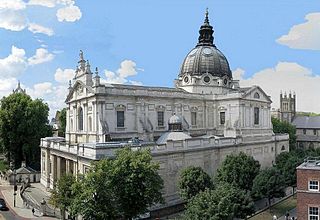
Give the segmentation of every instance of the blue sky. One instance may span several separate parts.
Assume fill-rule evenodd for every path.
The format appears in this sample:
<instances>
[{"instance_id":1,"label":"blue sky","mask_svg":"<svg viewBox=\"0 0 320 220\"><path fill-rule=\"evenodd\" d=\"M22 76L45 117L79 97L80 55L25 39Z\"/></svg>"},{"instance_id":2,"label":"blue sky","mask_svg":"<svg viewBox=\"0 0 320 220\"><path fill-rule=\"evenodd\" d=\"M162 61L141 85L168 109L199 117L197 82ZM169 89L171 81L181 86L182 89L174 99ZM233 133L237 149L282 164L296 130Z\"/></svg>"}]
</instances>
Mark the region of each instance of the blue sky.
<instances>
[{"instance_id":1,"label":"blue sky","mask_svg":"<svg viewBox=\"0 0 320 220\"><path fill-rule=\"evenodd\" d=\"M0 96L10 93L19 80L30 95L41 98L48 102L52 112L63 107L68 81L72 76L77 63L80 48L84 51L85 58L89 60L93 70L97 65L101 77L107 82L164 86L173 87L173 81L178 74L180 66L186 54L196 45L199 27L203 23L205 8L209 8L210 23L214 28L215 43L228 59L234 78L239 79L242 86L259 85L272 97L274 107L279 107L279 91L296 91L298 101L297 106L298 110L320 112L318 89L320 82L320 16L319 1L277 0L259 1L213 0L207 1L201 0L163 0L159 1L141 0L94 1L52 0L0 0Z\"/></svg>"}]
</instances>

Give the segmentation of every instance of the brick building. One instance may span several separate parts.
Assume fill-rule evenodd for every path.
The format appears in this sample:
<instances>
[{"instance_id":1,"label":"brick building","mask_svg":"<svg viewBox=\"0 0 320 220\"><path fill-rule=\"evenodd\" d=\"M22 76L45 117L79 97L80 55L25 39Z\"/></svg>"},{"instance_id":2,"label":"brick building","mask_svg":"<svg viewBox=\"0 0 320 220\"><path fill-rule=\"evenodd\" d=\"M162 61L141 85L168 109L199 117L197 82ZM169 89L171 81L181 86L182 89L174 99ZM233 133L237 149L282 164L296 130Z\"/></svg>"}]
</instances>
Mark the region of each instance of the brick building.
<instances>
[{"instance_id":1,"label":"brick building","mask_svg":"<svg viewBox=\"0 0 320 220\"><path fill-rule=\"evenodd\" d=\"M316 158L308 158L304 163L297 167L297 218L303 220L320 220L320 188L319 184L320 182L320 157Z\"/></svg>"}]
</instances>

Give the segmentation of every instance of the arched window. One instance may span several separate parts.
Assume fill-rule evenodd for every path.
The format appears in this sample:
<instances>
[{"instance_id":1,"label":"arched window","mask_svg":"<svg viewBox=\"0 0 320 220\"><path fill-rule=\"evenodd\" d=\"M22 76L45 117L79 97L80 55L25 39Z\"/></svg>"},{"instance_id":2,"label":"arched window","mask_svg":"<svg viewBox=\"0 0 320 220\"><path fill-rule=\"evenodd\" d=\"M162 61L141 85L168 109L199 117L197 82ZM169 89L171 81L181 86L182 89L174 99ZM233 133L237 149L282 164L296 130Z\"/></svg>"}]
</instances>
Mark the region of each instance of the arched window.
<instances>
[{"instance_id":1,"label":"arched window","mask_svg":"<svg viewBox=\"0 0 320 220\"><path fill-rule=\"evenodd\" d=\"M285 146L283 145L281 149L281 151L284 151L285 150Z\"/></svg>"},{"instance_id":2,"label":"arched window","mask_svg":"<svg viewBox=\"0 0 320 220\"><path fill-rule=\"evenodd\" d=\"M78 111L78 130L82 131L83 129L83 110L81 106Z\"/></svg>"},{"instance_id":3,"label":"arched window","mask_svg":"<svg viewBox=\"0 0 320 220\"><path fill-rule=\"evenodd\" d=\"M90 115L88 118L88 130L91 131L92 131L92 119Z\"/></svg>"},{"instance_id":4,"label":"arched window","mask_svg":"<svg viewBox=\"0 0 320 220\"><path fill-rule=\"evenodd\" d=\"M260 118L259 113L259 108L258 107L254 107L254 124L257 125L259 124L259 116Z\"/></svg>"},{"instance_id":5,"label":"arched window","mask_svg":"<svg viewBox=\"0 0 320 220\"><path fill-rule=\"evenodd\" d=\"M259 93L256 92L254 95L254 98L259 99L260 99L260 97Z\"/></svg>"},{"instance_id":6,"label":"arched window","mask_svg":"<svg viewBox=\"0 0 320 220\"><path fill-rule=\"evenodd\" d=\"M314 149L314 143L310 143L309 145L309 149Z\"/></svg>"}]
</instances>

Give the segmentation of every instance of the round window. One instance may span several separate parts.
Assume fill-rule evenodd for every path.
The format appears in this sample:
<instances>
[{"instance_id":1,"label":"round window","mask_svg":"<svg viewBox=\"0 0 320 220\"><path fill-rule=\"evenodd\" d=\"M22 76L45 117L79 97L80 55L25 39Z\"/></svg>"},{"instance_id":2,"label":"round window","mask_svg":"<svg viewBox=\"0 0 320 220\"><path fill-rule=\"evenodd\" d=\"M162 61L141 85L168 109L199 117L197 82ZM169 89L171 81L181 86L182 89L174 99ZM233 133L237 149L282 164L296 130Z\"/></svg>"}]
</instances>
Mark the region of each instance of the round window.
<instances>
[{"instance_id":1,"label":"round window","mask_svg":"<svg viewBox=\"0 0 320 220\"><path fill-rule=\"evenodd\" d=\"M210 77L209 76L205 76L204 78L204 82L207 83L211 82L210 81Z\"/></svg>"},{"instance_id":2,"label":"round window","mask_svg":"<svg viewBox=\"0 0 320 220\"><path fill-rule=\"evenodd\" d=\"M189 82L189 78L187 77L185 77L184 80L185 83L188 83Z\"/></svg>"},{"instance_id":3,"label":"round window","mask_svg":"<svg viewBox=\"0 0 320 220\"><path fill-rule=\"evenodd\" d=\"M224 85L227 85L228 80L226 79L224 79L223 83L224 81Z\"/></svg>"}]
</instances>

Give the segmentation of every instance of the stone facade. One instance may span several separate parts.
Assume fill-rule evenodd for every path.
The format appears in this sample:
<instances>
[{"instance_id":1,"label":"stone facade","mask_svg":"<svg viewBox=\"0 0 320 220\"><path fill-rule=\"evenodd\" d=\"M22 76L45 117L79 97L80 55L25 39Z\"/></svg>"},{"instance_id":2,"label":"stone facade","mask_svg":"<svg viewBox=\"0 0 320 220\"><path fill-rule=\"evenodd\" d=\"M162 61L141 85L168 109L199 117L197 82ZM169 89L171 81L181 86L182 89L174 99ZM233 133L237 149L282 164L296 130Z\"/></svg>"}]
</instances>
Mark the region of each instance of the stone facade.
<instances>
[{"instance_id":1,"label":"stone facade","mask_svg":"<svg viewBox=\"0 0 320 220\"><path fill-rule=\"evenodd\" d=\"M318 148L320 147L320 116L296 116L292 123L296 128L297 144L299 148L309 149Z\"/></svg>"},{"instance_id":2,"label":"stone facade","mask_svg":"<svg viewBox=\"0 0 320 220\"><path fill-rule=\"evenodd\" d=\"M212 176L226 156L232 153L244 152L259 161L263 167L271 166L275 160L276 155L289 149L288 135L275 135L272 130L270 109L271 101L269 96L258 86L240 88L238 80L233 80L227 59L217 48L213 43L212 28L209 24L208 13L200 30L199 44L186 56L180 72L175 82L175 88L154 87L112 84L101 83L98 70L92 73L89 62L85 60L82 50L74 78L70 85L66 100L67 107L66 120L66 138L45 138L41 140L41 183L47 187L52 188L56 180L66 172L86 174L92 161L114 156L115 150L128 146L134 149L141 148L150 148L154 160L160 163L160 174L164 180L165 188L163 192L168 205L177 203L179 199L177 188L177 183L181 169L190 166L200 166ZM172 135L168 134L169 126L168 121L179 122L179 132ZM139 144L127 141L134 137L139 140ZM156 142L161 137L160 141Z\"/></svg>"}]
</instances>

